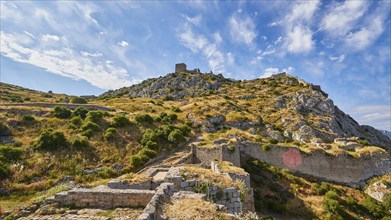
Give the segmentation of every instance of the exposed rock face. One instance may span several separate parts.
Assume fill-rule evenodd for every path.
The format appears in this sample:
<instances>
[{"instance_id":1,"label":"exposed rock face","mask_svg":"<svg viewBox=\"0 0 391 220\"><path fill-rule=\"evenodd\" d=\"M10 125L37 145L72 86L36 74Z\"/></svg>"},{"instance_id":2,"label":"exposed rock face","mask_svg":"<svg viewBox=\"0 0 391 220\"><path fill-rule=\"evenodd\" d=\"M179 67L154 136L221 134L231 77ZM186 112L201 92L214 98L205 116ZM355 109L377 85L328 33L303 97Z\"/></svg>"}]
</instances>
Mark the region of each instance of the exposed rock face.
<instances>
[{"instance_id":1,"label":"exposed rock face","mask_svg":"<svg viewBox=\"0 0 391 220\"><path fill-rule=\"evenodd\" d=\"M221 75L205 74L197 74L171 73L166 76L157 78L149 79L142 82L142 83L116 90L107 92L101 95L101 97L113 97L120 96L148 98L158 98L171 99L175 100L183 98L186 96L199 96L210 93L210 91L217 91L220 87L222 83L227 80Z\"/></svg>"}]
</instances>

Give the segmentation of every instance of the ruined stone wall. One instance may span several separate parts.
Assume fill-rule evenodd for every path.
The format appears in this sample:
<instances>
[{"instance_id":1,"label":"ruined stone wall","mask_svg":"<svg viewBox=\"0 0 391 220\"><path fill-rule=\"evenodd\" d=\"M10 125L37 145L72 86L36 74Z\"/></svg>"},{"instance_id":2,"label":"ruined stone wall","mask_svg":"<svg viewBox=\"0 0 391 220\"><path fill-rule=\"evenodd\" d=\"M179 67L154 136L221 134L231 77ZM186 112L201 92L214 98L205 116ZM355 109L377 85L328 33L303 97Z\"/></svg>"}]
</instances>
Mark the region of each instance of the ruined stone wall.
<instances>
[{"instance_id":1,"label":"ruined stone wall","mask_svg":"<svg viewBox=\"0 0 391 220\"><path fill-rule=\"evenodd\" d=\"M213 147L202 147L192 145L191 148L192 148L193 158L193 163L198 164L196 163L201 163L205 166L208 166L212 163L210 162L216 159L220 161L222 160L222 151L220 147L219 146Z\"/></svg>"},{"instance_id":2,"label":"ruined stone wall","mask_svg":"<svg viewBox=\"0 0 391 220\"><path fill-rule=\"evenodd\" d=\"M56 103L2 103L3 106L27 106L36 107L53 108L57 106L61 106L66 107L70 109L74 109L80 107L84 107L87 109L92 110L96 110L109 111L110 109L106 107L94 105L84 104L74 104Z\"/></svg>"},{"instance_id":3,"label":"ruined stone wall","mask_svg":"<svg viewBox=\"0 0 391 220\"><path fill-rule=\"evenodd\" d=\"M241 166L240 157L240 150L238 146L232 145L230 145L234 147L234 150L229 150L229 145L222 145L221 149L222 153L221 157L221 161L229 161L235 166L239 167Z\"/></svg>"},{"instance_id":4,"label":"ruined stone wall","mask_svg":"<svg viewBox=\"0 0 391 220\"><path fill-rule=\"evenodd\" d=\"M357 187L360 186L361 182L373 176L382 175L387 173L391 173L391 164L389 154L381 153L376 153L358 158L354 158L346 153L335 156L326 154L323 150L315 151L310 154L305 154L297 149L299 148L278 146L273 147L268 151L263 151L260 144L252 142L243 142L240 148L242 159L243 162L245 157L252 157L266 162L280 168L287 168L291 170L310 175L326 180L345 184Z\"/></svg>"},{"instance_id":5,"label":"ruined stone wall","mask_svg":"<svg viewBox=\"0 0 391 220\"><path fill-rule=\"evenodd\" d=\"M104 189L100 188L98 189L75 189L68 191L59 193L55 195L55 201L62 205L80 207L110 208L123 207L136 207L145 206L148 204L155 193L155 191L151 190L139 190L129 189L125 190L115 189Z\"/></svg>"},{"instance_id":6,"label":"ruined stone wall","mask_svg":"<svg viewBox=\"0 0 391 220\"><path fill-rule=\"evenodd\" d=\"M170 183L162 183L156 190L155 194L150 201L146 206L142 213L139 217L138 220L147 220L158 219L162 219L161 215L163 214L163 208L164 204L170 200L170 195L171 197L174 192L174 184Z\"/></svg>"}]
</instances>

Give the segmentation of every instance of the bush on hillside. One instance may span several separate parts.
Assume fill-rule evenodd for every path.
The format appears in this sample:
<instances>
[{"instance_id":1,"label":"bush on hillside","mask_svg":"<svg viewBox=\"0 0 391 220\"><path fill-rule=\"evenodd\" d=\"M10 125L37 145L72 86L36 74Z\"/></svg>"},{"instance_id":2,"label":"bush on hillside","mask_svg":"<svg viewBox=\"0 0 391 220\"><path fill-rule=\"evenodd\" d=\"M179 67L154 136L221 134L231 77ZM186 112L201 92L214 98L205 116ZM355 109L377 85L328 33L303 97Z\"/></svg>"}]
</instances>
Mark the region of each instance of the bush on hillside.
<instances>
[{"instance_id":1,"label":"bush on hillside","mask_svg":"<svg viewBox=\"0 0 391 220\"><path fill-rule=\"evenodd\" d=\"M152 141L149 141L144 145L150 149L154 150L158 150L158 144L157 143Z\"/></svg>"},{"instance_id":2,"label":"bush on hillside","mask_svg":"<svg viewBox=\"0 0 391 220\"><path fill-rule=\"evenodd\" d=\"M382 218L386 214L383 206L376 200L368 196L363 200L362 200L360 204L366 208L374 217L378 219Z\"/></svg>"},{"instance_id":3,"label":"bush on hillside","mask_svg":"<svg viewBox=\"0 0 391 220\"><path fill-rule=\"evenodd\" d=\"M31 115L23 115L22 117L22 121L25 122L34 122L35 121L35 117Z\"/></svg>"},{"instance_id":4,"label":"bush on hillside","mask_svg":"<svg viewBox=\"0 0 391 220\"><path fill-rule=\"evenodd\" d=\"M71 103L80 104L87 104L87 100L85 98L79 97L72 97L71 99Z\"/></svg>"},{"instance_id":5,"label":"bush on hillside","mask_svg":"<svg viewBox=\"0 0 391 220\"><path fill-rule=\"evenodd\" d=\"M67 147L68 143L63 133L58 131L55 131L51 129L47 129L49 130L44 130L40 135L39 139L36 141L34 145L36 149L43 150L55 150Z\"/></svg>"},{"instance_id":6,"label":"bush on hillside","mask_svg":"<svg viewBox=\"0 0 391 220\"><path fill-rule=\"evenodd\" d=\"M270 144L263 144L262 146L262 150L265 151L269 151L271 148Z\"/></svg>"},{"instance_id":7,"label":"bush on hillside","mask_svg":"<svg viewBox=\"0 0 391 220\"><path fill-rule=\"evenodd\" d=\"M3 180L9 177L9 164L5 164L4 162L0 161L0 179Z\"/></svg>"},{"instance_id":8,"label":"bush on hillside","mask_svg":"<svg viewBox=\"0 0 391 220\"><path fill-rule=\"evenodd\" d=\"M72 112L71 111L70 109L62 106L55 106L52 112L53 116L57 118L61 118L63 119L68 118L70 117Z\"/></svg>"},{"instance_id":9,"label":"bush on hillside","mask_svg":"<svg viewBox=\"0 0 391 220\"><path fill-rule=\"evenodd\" d=\"M76 116L80 116L80 118L85 119L87 115L87 114L89 111L87 108L83 107L79 107L75 109L74 108L73 115Z\"/></svg>"},{"instance_id":10,"label":"bush on hillside","mask_svg":"<svg viewBox=\"0 0 391 220\"><path fill-rule=\"evenodd\" d=\"M139 152L138 154L142 155L146 155L148 158L152 158L156 157L157 154L156 151L153 150L148 148L142 148Z\"/></svg>"},{"instance_id":11,"label":"bush on hillside","mask_svg":"<svg viewBox=\"0 0 391 220\"><path fill-rule=\"evenodd\" d=\"M150 141L153 142L158 142L159 138L159 137L155 132L154 130L150 129L146 129L145 133L144 133L142 138L141 140L141 144L145 145L146 144Z\"/></svg>"},{"instance_id":12,"label":"bush on hillside","mask_svg":"<svg viewBox=\"0 0 391 220\"><path fill-rule=\"evenodd\" d=\"M111 124L110 122L110 126L115 127L124 127L131 124L131 123L127 117L125 115L121 114L116 114L113 118Z\"/></svg>"},{"instance_id":13,"label":"bush on hillside","mask_svg":"<svg viewBox=\"0 0 391 220\"><path fill-rule=\"evenodd\" d=\"M135 116L135 120L139 123L148 123L150 124L154 122L154 121L153 117L148 114L139 114Z\"/></svg>"},{"instance_id":14,"label":"bush on hillside","mask_svg":"<svg viewBox=\"0 0 391 220\"><path fill-rule=\"evenodd\" d=\"M103 117L108 115L108 113L106 112L101 111L97 110L93 110L95 111L89 111L86 116L86 120L89 121L96 123L99 123L103 118Z\"/></svg>"},{"instance_id":15,"label":"bush on hillside","mask_svg":"<svg viewBox=\"0 0 391 220\"><path fill-rule=\"evenodd\" d=\"M272 140L271 138L269 142L272 144L278 144L278 140L274 138L272 138Z\"/></svg>"},{"instance_id":16,"label":"bush on hillside","mask_svg":"<svg viewBox=\"0 0 391 220\"><path fill-rule=\"evenodd\" d=\"M179 108L174 106L171 108L172 111L178 113L183 111Z\"/></svg>"},{"instance_id":17,"label":"bush on hillside","mask_svg":"<svg viewBox=\"0 0 391 220\"><path fill-rule=\"evenodd\" d=\"M70 121L70 123L74 125L79 126L82 124L82 120L80 116L74 116Z\"/></svg>"},{"instance_id":18,"label":"bush on hillside","mask_svg":"<svg viewBox=\"0 0 391 220\"><path fill-rule=\"evenodd\" d=\"M0 148L0 161L9 163L10 162L14 161L19 160L23 152L23 149L19 148L17 148L7 145L1 145Z\"/></svg>"},{"instance_id":19,"label":"bush on hillside","mask_svg":"<svg viewBox=\"0 0 391 220\"><path fill-rule=\"evenodd\" d=\"M6 136L10 135L10 133L9 128L5 125L3 125L0 121L0 136Z\"/></svg>"},{"instance_id":20,"label":"bush on hillside","mask_svg":"<svg viewBox=\"0 0 391 220\"><path fill-rule=\"evenodd\" d=\"M72 147L76 149L84 149L89 147L89 142L87 138L88 137L81 136L83 137L73 139L72 142Z\"/></svg>"},{"instance_id":21,"label":"bush on hillside","mask_svg":"<svg viewBox=\"0 0 391 220\"><path fill-rule=\"evenodd\" d=\"M96 123L89 121L86 122L79 128L83 131L89 130L89 129L93 131L100 131L101 129Z\"/></svg>"},{"instance_id":22,"label":"bush on hillside","mask_svg":"<svg viewBox=\"0 0 391 220\"><path fill-rule=\"evenodd\" d=\"M117 131L115 128L108 128L105 132L104 137L107 141L111 141L115 139Z\"/></svg>"},{"instance_id":23,"label":"bush on hillside","mask_svg":"<svg viewBox=\"0 0 391 220\"><path fill-rule=\"evenodd\" d=\"M186 136L190 134L191 130L191 129L192 128L187 125L181 125L183 126L179 127L179 129L182 133L182 134Z\"/></svg>"},{"instance_id":24,"label":"bush on hillside","mask_svg":"<svg viewBox=\"0 0 391 220\"><path fill-rule=\"evenodd\" d=\"M181 131L177 129L175 129L175 130L171 132L168 136L168 141L171 141L169 142L177 144L185 142L185 139Z\"/></svg>"}]
</instances>

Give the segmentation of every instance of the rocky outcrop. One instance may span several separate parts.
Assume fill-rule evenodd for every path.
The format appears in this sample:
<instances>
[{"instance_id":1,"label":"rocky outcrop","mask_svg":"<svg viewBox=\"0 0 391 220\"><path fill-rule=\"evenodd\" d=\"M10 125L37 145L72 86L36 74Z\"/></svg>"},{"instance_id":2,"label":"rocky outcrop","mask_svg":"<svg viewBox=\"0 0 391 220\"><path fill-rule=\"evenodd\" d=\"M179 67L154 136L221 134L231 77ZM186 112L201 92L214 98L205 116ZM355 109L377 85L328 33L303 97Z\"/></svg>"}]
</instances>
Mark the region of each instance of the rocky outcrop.
<instances>
[{"instance_id":1,"label":"rocky outcrop","mask_svg":"<svg viewBox=\"0 0 391 220\"><path fill-rule=\"evenodd\" d=\"M181 99L187 96L197 96L206 95L214 92L218 90L223 82L227 80L222 75L204 74L173 73L172 73L162 77L149 79L142 82L142 83L112 91L109 91L99 96L104 98L109 97L118 97L123 96L130 97L153 98L161 98L171 100L176 100Z\"/></svg>"}]
</instances>

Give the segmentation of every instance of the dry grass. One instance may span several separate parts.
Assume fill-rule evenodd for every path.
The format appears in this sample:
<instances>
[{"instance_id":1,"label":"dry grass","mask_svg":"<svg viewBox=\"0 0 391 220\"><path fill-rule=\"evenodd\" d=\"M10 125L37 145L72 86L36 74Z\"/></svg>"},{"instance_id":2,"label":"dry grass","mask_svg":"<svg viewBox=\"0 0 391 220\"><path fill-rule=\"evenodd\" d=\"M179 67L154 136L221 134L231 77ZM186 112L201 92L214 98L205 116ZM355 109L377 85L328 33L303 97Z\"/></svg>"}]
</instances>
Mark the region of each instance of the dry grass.
<instances>
[{"instance_id":1,"label":"dry grass","mask_svg":"<svg viewBox=\"0 0 391 220\"><path fill-rule=\"evenodd\" d=\"M173 204L169 204L164 206L164 211L168 218L169 219L193 220L209 220L222 219L220 220L227 219L233 219L225 213L217 210L217 207L209 202L199 199L184 199L180 200Z\"/></svg>"},{"instance_id":2,"label":"dry grass","mask_svg":"<svg viewBox=\"0 0 391 220\"><path fill-rule=\"evenodd\" d=\"M248 173L244 171L245 170L239 167L233 166L233 164L227 161L221 161L223 162L219 163L219 167L221 172L228 173L246 174Z\"/></svg>"},{"instance_id":3,"label":"dry grass","mask_svg":"<svg viewBox=\"0 0 391 220\"><path fill-rule=\"evenodd\" d=\"M188 180L192 179L196 179L203 182L211 182L212 185L216 185L218 188L222 189L231 187L235 187L235 183L229 177L215 173L212 170L194 166L185 166L181 171L181 175L185 177ZM185 173L189 175L184 176Z\"/></svg>"},{"instance_id":4,"label":"dry grass","mask_svg":"<svg viewBox=\"0 0 391 220\"><path fill-rule=\"evenodd\" d=\"M151 178L143 174L130 173L118 178L124 181L125 183L129 184L133 184L142 183L147 181Z\"/></svg>"}]
</instances>

